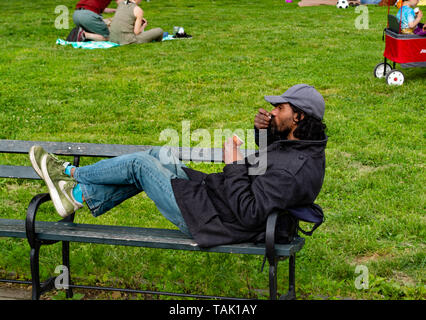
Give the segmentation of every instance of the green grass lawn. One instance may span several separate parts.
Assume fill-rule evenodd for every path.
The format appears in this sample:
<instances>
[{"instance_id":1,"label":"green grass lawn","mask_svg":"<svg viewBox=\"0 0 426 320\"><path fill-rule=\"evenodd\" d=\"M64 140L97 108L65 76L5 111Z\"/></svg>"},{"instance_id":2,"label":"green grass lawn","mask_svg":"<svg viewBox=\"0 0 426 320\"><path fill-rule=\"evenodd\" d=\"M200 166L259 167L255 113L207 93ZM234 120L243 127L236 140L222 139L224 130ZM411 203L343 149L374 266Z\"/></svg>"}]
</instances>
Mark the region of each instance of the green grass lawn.
<instances>
[{"instance_id":1,"label":"green grass lawn","mask_svg":"<svg viewBox=\"0 0 426 320\"><path fill-rule=\"evenodd\" d=\"M369 29L355 29L355 20L359 15L353 8L338 10L333 6L301 7L278 0L169 1L157 0L141 3L150 27L160 27L171 33L174 26L182 26L194 39L127 46L105 50L85 50L55 45L57 37L65 39L69 30L55 30L55 7L60 4L70 8L70 28L75 0L0 1L0 139L160 145L160 132L170 128L182 133L182 121L190 121L191 130L206 129L213 135L215 129L252 129L254 115L260 107L268 108L262 95L280 94L296 83L307 83L315 86L326 99L325 121L328 127L327 165L325 181L317 202L325 211L326 221L306 243L296 262L296 286L298 299L348 298L361 299L425 299L425 293L425 115L426 68L404 69L406 80L402 87L389 87L384 80L373 78L373 69L383 58L382 32L386 22L387 8L368 5ZM153 290L187 292L203 294L266 298L268 285L267 272L259 273L262 257L105 246L73 243L71 255L72 276L76 283L113 285ZM76 222L133 226L176 228L165 220L146 196L141 193L101 217L93 218L86 208L77 214ZM33 196L48 189L40 182L0 179L0 218L23 219L27 205ZM28 246L25 240L0 238L0 273L5 277L12 272L20 279L29 279ZM41 272L43 280L51 275L61 262L60 244L41 249ZM369 273L369 288L362 290L355 287L357 265L367 266ZM29 165L26 156L1 155L1 163ZM53 221L59 218L51 205L46 205L40 214L40 219ZM279 291L286 290L287 262L282 262L279 271ZM223 165L189 164L197 169L212 172L220 171Z\"/></svg>"}]
</instances>

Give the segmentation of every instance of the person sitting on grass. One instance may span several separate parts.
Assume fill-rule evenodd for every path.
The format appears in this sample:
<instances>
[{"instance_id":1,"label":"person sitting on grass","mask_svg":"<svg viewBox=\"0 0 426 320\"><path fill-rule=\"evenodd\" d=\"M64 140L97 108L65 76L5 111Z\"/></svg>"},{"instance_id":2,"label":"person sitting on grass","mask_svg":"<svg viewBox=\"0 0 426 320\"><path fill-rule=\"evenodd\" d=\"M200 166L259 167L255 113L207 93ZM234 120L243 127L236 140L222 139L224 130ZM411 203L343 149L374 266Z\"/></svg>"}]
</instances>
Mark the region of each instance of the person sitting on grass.
<instances>
[{"instance_id":1,"label":"person sitting on grass","mask_svg":"<svg viewBox=\"0 0 426 320\"><path fill-rule=\"evenodd\" d=\"M401 34L414 34L422 36L426 36L426 26L420 22L423 16L423 14L421 10L418 11L416 15L414 9L420 1L418 0L407 0L402 2L403 3L396 16L401 25Z\"/></svg>"},{"instance_id":2,"label":"person sitting on grass","mask_svg":"<svg viewBox=\"0 0 426 320\"><path fill-rule=\"evenodd\" d=\"M118 5L117 10L112 20L110 28L110 41L122 45L134 43L145 43L153 41L162 41L163 35L163 30L160 28L154 28L145 32L145 29L148 23L146 19L143 18L143 10L138 5L142 0L123 0Z\"/></svg>"},{"instance_id":3,"label":"person sitting on grass","mask_svg":"<svg viewBox=\"0 0 426 320\"><path fill-rule=\"evenodd\" d=\"M111 1L112 0L80 0L77 4L73 16L73 20L76 26L79 27L77 37L78 42L87 40L98 41L108 41L110 32L107 25L103 19L101 14L104 12L107 13L113 13L117 9L107 8ZM116 0L117 3L122 0Z\"/></svg>"},{"instance_id":4,"label":"person sitting on grass","mask_svg":"<svg viewBox=\"0 0 426 320\"><path fill-rule=\"evenodd\" d=\"M165 147L155 147L149 150L102 160L89 166L75 167L49 154L39 146L32 146L29 152L29 158L34 169L45 182L56 210L64 218L86 204L94 216L99 216L131 197L143 191L153 200L160 212L186 235L192 238L201 248L225 244L247 242L264 242L266 223L269 214L294 207L311 206L321 190L325 173L325 149L327 141L325 126L322 121L325 109L324 99L314 87L303 84L292 86L281 96L265 96L265 100L274 105L271 112L260 108L254 120L255 139L259 147L258 153L244 158L232 136L224 143L223 154L224 165L223 172L208 174L188 168L172 155L171 150ZM281 215L277 222L277 243L287 243L291 241L289 215ZM261 157L267 161L255 163Z\"/></svg>"}]
</instances>

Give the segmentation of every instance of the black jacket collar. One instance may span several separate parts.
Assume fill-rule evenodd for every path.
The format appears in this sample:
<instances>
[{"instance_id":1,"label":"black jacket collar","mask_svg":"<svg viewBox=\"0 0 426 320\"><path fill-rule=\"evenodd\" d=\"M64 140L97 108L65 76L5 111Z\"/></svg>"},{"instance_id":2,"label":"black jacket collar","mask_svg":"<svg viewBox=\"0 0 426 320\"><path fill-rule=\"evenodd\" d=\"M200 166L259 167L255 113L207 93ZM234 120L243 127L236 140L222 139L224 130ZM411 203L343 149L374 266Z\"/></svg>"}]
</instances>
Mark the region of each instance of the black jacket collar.
<instances>
[{"instance_id":1,"label":"black jacket collar","mask_svg":"<svg viewBox=\"0 0 426 320\"><path fill-rule=\"evenodd\" d=\"M324 140L279 140L275 141L268 146L268 150L274 150L278 148L285 149L290 147L291 148L302 151L306 151L316 153L321 152L325 149L328 139L327 135Z\"/></svg>"}]
</instances>

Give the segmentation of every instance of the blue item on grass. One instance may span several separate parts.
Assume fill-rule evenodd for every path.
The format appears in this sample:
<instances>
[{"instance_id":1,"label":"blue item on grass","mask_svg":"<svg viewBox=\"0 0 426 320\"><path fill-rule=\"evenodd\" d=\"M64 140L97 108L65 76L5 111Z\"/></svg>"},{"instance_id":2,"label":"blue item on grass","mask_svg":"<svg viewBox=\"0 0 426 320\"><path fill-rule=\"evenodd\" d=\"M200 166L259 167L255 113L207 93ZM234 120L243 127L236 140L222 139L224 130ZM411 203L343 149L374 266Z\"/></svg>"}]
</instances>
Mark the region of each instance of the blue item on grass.
<instances>
[{"instance_id":1,"label":"blue item on grass","mask_svg":"<svg viewBox=\"0 0 426 320\"><path fill-rule=\"evenodd\" d=\"M106 49L108 48L120 46L119 44L108 41L98 41L78 42L71 42L60 39L57 39L56 44L63 45L70 45L75 48L92 49Z\"/></svg>"},{"instance_id":2,"label":"blue item on grass","mask_svg":"<svg viewBox=\"0 0 426 320\"><path fill-rule=\"evenodd\" d=\"M382 1L380 0L361 0L361 4L372 5L376 5L380 3Z\"/></svg>"}]
</instances>

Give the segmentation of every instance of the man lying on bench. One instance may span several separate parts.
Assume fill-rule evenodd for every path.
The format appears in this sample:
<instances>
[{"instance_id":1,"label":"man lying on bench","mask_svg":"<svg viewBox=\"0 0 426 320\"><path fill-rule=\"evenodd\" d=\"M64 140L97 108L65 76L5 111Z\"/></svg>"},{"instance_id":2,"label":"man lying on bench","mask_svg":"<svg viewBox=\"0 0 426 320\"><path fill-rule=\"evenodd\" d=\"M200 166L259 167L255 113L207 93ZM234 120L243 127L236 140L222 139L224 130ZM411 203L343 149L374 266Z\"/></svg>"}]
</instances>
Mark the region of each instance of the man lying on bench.
<instances>
[{"instance_id":1,"label":"man lying on bench","mask_svg":"<svg viewBox=\"0 0 426 320\"><path fill-rule=\"evenodd\" d=\"M143 190L153 200L160 212L185 234L193 238L201 248L225 244L247 242L263 242L267 217L272 213L295 207L311 206L322 188L325 171L325 150L327 138L322 120L325 108L324 100L320 93L311 86L300 84L290 88L280 96L265 96L265 100L273 105L273 110L269 112L261 108L254 119L255 137L259 151L245 159L238 148L238 142L231 138L224 143L223 154L225 165L223 172L208 174L188 168L183 164L165 147L155 147L147 151L115 157L82 167L75 167L64 161L59 160L38 146L33 146L29 153L33 168L46 183L55 208L62 217L69 215L86 204L94 216L99 216ZM289 223L283 214L276 241L283 243L291 241L285 224Z\"/></svg>"}]
</instances>

